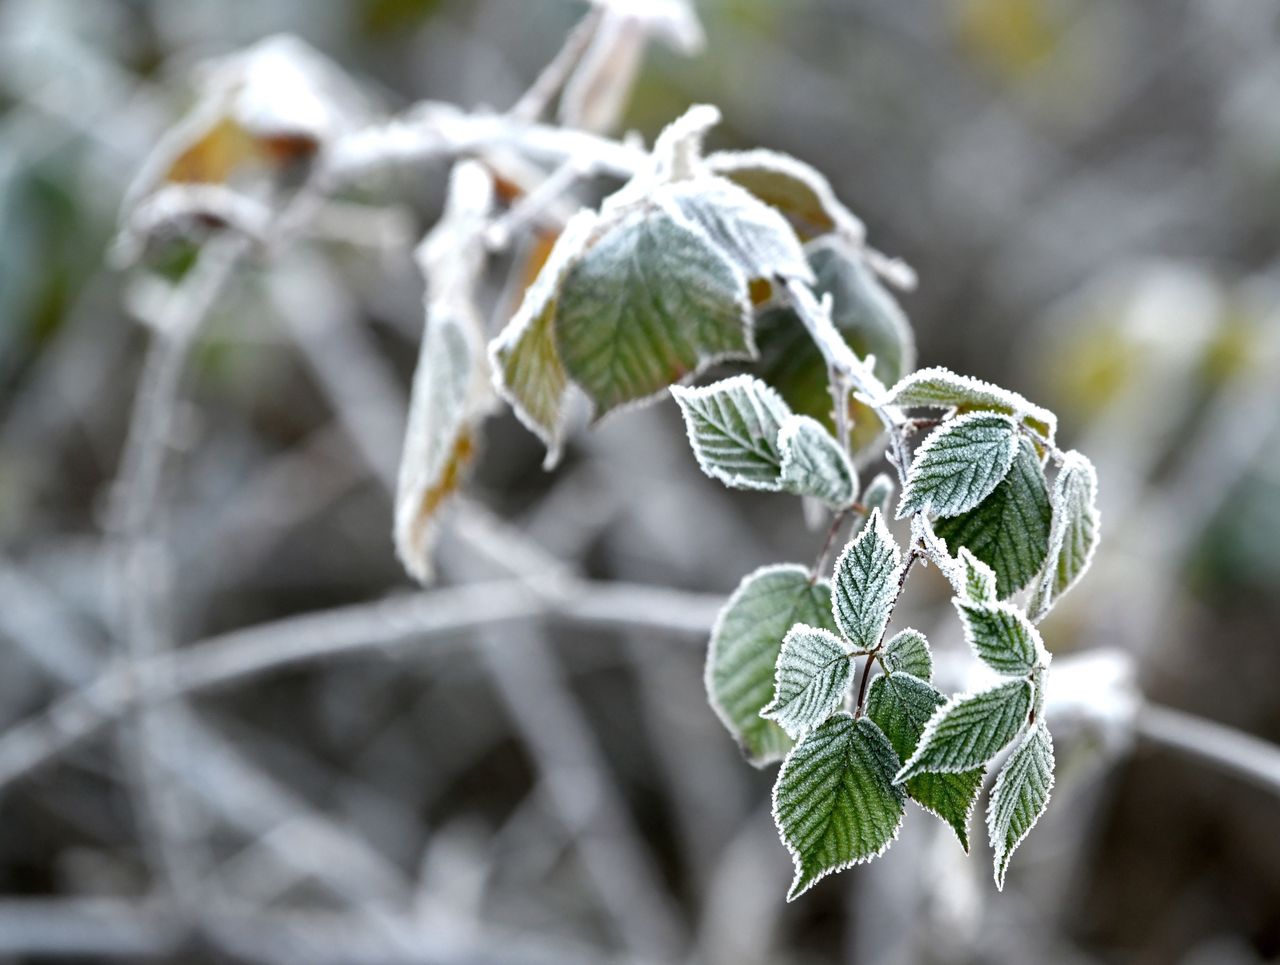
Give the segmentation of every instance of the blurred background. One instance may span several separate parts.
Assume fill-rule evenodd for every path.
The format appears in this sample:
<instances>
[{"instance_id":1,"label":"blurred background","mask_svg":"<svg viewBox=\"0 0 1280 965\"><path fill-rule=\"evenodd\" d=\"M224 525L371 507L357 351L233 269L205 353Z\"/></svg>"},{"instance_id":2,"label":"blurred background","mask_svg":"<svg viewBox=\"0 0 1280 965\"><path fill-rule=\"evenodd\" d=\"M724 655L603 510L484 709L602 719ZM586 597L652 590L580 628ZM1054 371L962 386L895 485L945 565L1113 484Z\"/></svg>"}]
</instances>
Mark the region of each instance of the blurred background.
<instances>
[{"instance_id":1,"label":"blurred background","mask_svg":"<svg viewBox=\"0 0 1280 965\"><path fill-rule=\"evenodd\" d=\"M521 95L585 10L575 0L0 0L0 875L0 960L11 961L1109 963L1231 965L1280 960L1280 780L1247 735L1280 742L1280 12L1270 0L947 0L696 0L706 46L694 56L652 42L622 123L648 140L692 102L723 109L712 148L768 146L811 161L866 224L876 246L913 264L921 284L900 299L915 325L920 360L994 380L1058 411L1061 443L1091 455L1099 470L1105 536L1095 567L1043 626L1058 661L1103 648L1083 678L1110 709L1061 734L1055 800L996 895L979 814L968 859L942 825L914 812L892 851L785 906L790 864L768 817L771 774L750 769L707 705L701 681L707 625L742 575L766 562L811 560L820 540L791 499L728 492L699 474L670 401L574 434L561 467L544 474L541 445L506 412L488 421L476 470L442 532L439 596L416 596L391 547L394 480L422 321L422 286L410 249L440 214L447 164L399 164L362 182L311 236L227 272L181 367L146 354L196 244L226 244L217 227L148 253L145 269L121 270L117 220L127 190L159 139L192 107L203 64L279 32L294 33L335 65L334 95L351 124L393 114L422 99L503 110ZM182 400L159 420L166 465L130 464L126 439L146 366ZM517 577L557 567L621 586L584 602L579 620L541 612ZM960 650L944 584L932 570L913 583L905 606L942 649ZM203 648L178 678L135 679L128 660L169 649ZM144 561L143 621L118 583ZM117 539L143 519L160 535L119 556ZM500 270L487 293L497 326L511 310ZM118 476L155 479L154 500L111 488ZM1226 749L1259 762L1252 779L1212 759ZM130 710L136 687L180 696Z\"/></svg>"}]
</instances>

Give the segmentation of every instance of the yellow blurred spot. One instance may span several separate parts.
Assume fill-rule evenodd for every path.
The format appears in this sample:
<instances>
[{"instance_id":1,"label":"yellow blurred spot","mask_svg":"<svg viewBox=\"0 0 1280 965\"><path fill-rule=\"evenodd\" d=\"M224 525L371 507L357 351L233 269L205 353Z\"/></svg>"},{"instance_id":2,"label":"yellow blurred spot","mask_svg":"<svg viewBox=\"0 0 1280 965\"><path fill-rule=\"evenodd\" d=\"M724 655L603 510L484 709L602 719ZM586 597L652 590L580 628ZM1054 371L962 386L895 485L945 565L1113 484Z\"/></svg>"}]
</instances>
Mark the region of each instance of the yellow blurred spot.
<instances>
[{"instance_id":1,"label":"yellow blurred spot","mask_svg":"<svg viewBox=\"0 0 1280 965\"><path fill-rule=\"evenodd\" d=\"M1023 76L1038 67L1057 48L1061 35L1060 27L1051 17L1044 0L961 0L953 6L956 31L961 42L971 55L1013 79Z\"/></svg>"}]
</instances>

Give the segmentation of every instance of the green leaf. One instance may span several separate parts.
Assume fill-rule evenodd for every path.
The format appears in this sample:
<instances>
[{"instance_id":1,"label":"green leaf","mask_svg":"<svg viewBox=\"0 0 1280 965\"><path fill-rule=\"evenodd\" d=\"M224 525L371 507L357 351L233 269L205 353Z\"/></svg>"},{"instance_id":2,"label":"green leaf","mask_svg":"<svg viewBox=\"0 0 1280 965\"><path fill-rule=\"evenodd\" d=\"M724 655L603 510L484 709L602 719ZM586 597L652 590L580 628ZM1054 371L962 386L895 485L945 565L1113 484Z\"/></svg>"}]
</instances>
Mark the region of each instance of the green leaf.
<instances>
[{"instance_id":1,"label":"green leaf","mask_svg":"<svg viewBox=\"0 0 1280 965\"><path fill-rule=\"evenodd\" d=\"M955 409L962 412L979 410L1006 414L1031 428L1052 442L1056 433L1057 419L1051 411L1030 402L1019 394L976 378L956 374L943 367L930 367L911 373L890 388L878 404L891 404L906 408Z\"/></svg>"},{"instance_id":2,"label":"green leaf","mask_svg":"<svg viewBox=\"0 0 1280 965\"><path fill-rule=\"evenodd\" d=\"M703 472L733 488L778 491L782 486L781 476L783 455L779 448L779 431L790 413L780 397L760 380L745 376L736 376L699 389L672 385L670 390L681 410L692 449Z\"/></svg>"},{"instance_id":3,"label":"green leaf","mask_svg":"<svg viewBox=\"0 0 1280 965\"><path fill-rule=\"evenodd\" d=\"M773 792L773 816L783 841L793 858L796 873L786 900L793 901L826 875L872 859L885 851L895 838L902 823L905 794L891 782L897 758L887 738L871 720L839 712L813 731L789 753L780 770Z\"/></svg>"},{"instance_id":4,"label":"green leaf","mask_svg":"<svg viewBox=\"0 0 1280 965\"><path fill-rule=\"evenodd\" d=\"M979 559L966 547L961 546L957 558L957 571L959 578L958 591L966 598L974 602L985 603L995 603L999 597L997 591L998 585L995 573L987 564Z\"/></svg>"},{"instance_id":5,"label":"green leaf","mask_svg":"<svg viewBox=\"0 0 1280 965\"><path fill-rule=\"evenodd\" d=\"M508 403L523 424L542 439L548 450L546 464L548 468L557 462L562 445L569 383L555 342L555 319L561 283L568 270L584 250L598 220L593 212L584 209L570 219L553 247L535 281L525 292L521 304L507 326L490 342L489 351L495 388Z\"/></svg>"},{"instance_id":6,"label":"green leaf","mask_svg":"<svg viewBox=\"0 0 1280 965\"><path fill-rule=\"evenodd\" d=\"M904 518L915 512L930 511L941 517L955 516L969 511L983 501L999 484L1011 467L1018 445L1016 426L1008 417L987 413L974 413L946 422L931 433L916 451L899 505L898 518Z\"/></svg>"},{"instance_id":7,"label":"green leaf","mask_svg":"<svg viewBox=\"0 0 1280 965\"><path fill-rule=\"evenodd\" d=\"M1048 540L1047 562L1043 573L1033 592L1027 608L1034 621L1041 619L1061 595L1073 587L1090 565L1100 535L1100 519L1097 507L1097 486L1096 471L1088 458L1073 450L1066 453L1054 486L1052 501L1052 523Z\"/></svg>"},{"instance_id":8,"label":"green leaf","mask_svg":"<svg viewBox=\"0 0 1280 965\"><path fill-rule=\"evenodd\" d=\"M987 763L1015 738L1026 722L1032 703L1032 686L1027 680L1013 680L975 694L953 697L933 714L915 751L894 779L900 782L922 773L952 773L965 771Z\"/></svg>"},{"instance_id":9,"label":"green leaf","mask_svg":"<svg viewBox=\"0 0 1280 965\"><path fill-rule=\"evenodd\" d=\"M998 889L1002 890L1010 858L1046 809L1054 782L1054 753L1051 735L1042 721L1030 729L1020 744L1012 753L997 777L988 806L987 819L989 838L994 858L994 876Z\"/></svg>"},{"instance_id":10,"label":"green leaf","mask_svg":"<svg viewBox=\"0 0 1280 965\"><path fill-rule=\"evenodd\" d=\"M835 627L831 616L831 588L825 580L811 583L808 568L792 564L766 566L746 576L727 602L712 631L705 673L706 688L712 707L754 765L759 766L781 759L791 746L791 740L777 724L758 715L774 696L776 665L784 636L794 624L801 623L834 631Z\"/></svg>"},{"instance_id":11,"label":"green leaf","mask_svg":"<svg viewBox=\"0 0 1280 965\"><path fill-rule=\"evenodd\" d=\"M1007 598L1025 586L1038 575L1048 553L1051 510L1044 473L1033 443L1025 437L1020 440L1012 468L1002 482L978 505L967 513L937 522L935 529L954 551L964 546L994 570L999 598Z\"/></svg>"},{"instance_id":12,"label":"green leaf","mask_svg":"<svg viewBox=\"0 0 1280 965\"><path fill-rule=\"evenodd\" d=\"M925 636L912 628L905 628L897 633L886 643L880 658L887 672L892 673L907 673L927 682L930 678L932 671L932 660L930 650Z\"/></svg>"},{"instance_id":13,"label":"green leaf","mask_svg":"<svg viewBox=\"0 0 1280 965\"><path fill-rule=\"evenodd\" d=\"M819 498L835 509L843 509L854 501L858 485L857 473L844 450L822 425L810 417L792 415L783 424L778 437L778 446L781 452L781 483L787 492Z\"/></svg>"},{"instance_id":14,"label":"green leaf","mask_svg":"<svg viewBox=\"0 0 1280 965\"><path fill-rule=\"evenodd\" d=\"M812 284L814 275L799 241L790 225L776 210L763 203L741 187L723 178L705 176L676 182L662 188L654 197L662 204L672 203L682 215L702 228L714 244L751 279L771 280L778 276L797 278Z\"/></svg>"},{"instance_id":15,"label":"green leaf","mask_svg":"<svg viewBox=\"0 0 1280 965\"><path fill-rule=\"evenodd\" d=\"M953 602L959 612L965 631L966 639L976 654L997 673L1021 677L1025 677L1039 664L1046 664L1048 660L1039 632L1020 610L1006 603L974 603L956 597Z\"/></svg>"},{"instance_id":16,"label":"green leaf","mask_svg":"<svg viewBox=\"0 0 1280 965\"><path fill-rule=\"evenodd\" d=\"M642 203L622 214L568 271L561 287L556 314L556 345L567 374L589 395L599 416L626 403L645 399L720 359L755 357L746 278L698 227L677 220L666 209Z\"/></svg>"},{"instance_id":17,"label":"green leaf","mask_svg":"<svg viewBox=\"0 0 1280 965\"><path fill-rule=\"evenodd\" d=\"M888 517L896 486L894 479L887 473L882 472L876 475L867 486L863 493L861 501L868 511L878 509L884 516Z\"/></svg>"},{"instance_id":18,"label":"green leaf","mask_svg":"<svg viewBox=\"0 0 1280 965\"><path fill-rule=\"evenodd\" d=\"M946 702L944 696L924 680L907 673L895 672L873 680L867 702L867 714L885 733L900 760L908 760L916 748L924 728L936 709ZM908 795L924 808L942 819L953 828L963 848L968 851L968 825L984 773L984 768L980 767L960 773L940 774L922 774L908 780L905 785Z\"/></svg>"},{"instance_id":19,"label":"green leaf","mask_svg":"<svg viewBox=\"0 0 1280 965\"><path fill-rule=\"evenodd\" d=\"M870 650L878 646L890 616L893 603L896 597L901 554L881 515L874 510L864 528L845 548L835 565L833 585L833 608L836 624L855 649Z\"/></svg>"},{"instance_id":20,"label":"green leaf","mask_svg":"<svg viewBox=\"0 0 1280 965\"><path fill-rule=\"evenodd\" d=\"M782 488L782 453L778 445L778 434L790 413L779 395L761 381L748 375L737 375L702 388L688 388L672 384L671 393L679 405L691 446L702 472L734 489L760 489L774 493Z\"/></svg>"},{"instance_id":21,"label":"green leaf","mask_svg":"<svg viewBox=\"0 0 1280 965\"><path fill-rule=\"evenodd\" d=\"M852 672L853 662L841 639L829 631L798 623L790 629L784 639L776 667L774 699L761 711L761 717L776 721L793 739L826 719L843 700Z\"/></svg>"}]
</instances>

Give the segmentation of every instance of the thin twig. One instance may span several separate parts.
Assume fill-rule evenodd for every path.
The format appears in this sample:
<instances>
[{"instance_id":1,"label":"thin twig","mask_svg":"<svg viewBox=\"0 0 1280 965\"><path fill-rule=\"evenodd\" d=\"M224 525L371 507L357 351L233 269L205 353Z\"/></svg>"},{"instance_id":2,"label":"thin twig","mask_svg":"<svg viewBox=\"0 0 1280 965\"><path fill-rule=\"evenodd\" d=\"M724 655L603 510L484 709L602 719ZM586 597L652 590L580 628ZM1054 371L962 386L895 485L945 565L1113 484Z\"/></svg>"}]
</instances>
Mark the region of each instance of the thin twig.
<instances>
[{"instance_id":1,"label":"thin twig","mask_svg":"<svg viewBox=\"0 0 1280 965\"><path fill-rule=\"evenodd\" d=\"M568 35L558 53L542 70L532 84L507 113L512 119L524 122L536 121L542 116L556 95L563 87L592 41L604 15L604 7L592 7Z\"/></svg>"},{"instance_id":2,"label":"thin twig","mask_svg":"<svg viewBox=\"0 0 1280 965\"><path fill-rule=\"evenodd\" d=\"M1151 742L1192 755L1220 769L1245 779L1273 793L1280 794L1280 746L1218 723L1178 710L1147 702L1140 707L1135 720L1135 733Z\"/></svg>"}]
</instances>

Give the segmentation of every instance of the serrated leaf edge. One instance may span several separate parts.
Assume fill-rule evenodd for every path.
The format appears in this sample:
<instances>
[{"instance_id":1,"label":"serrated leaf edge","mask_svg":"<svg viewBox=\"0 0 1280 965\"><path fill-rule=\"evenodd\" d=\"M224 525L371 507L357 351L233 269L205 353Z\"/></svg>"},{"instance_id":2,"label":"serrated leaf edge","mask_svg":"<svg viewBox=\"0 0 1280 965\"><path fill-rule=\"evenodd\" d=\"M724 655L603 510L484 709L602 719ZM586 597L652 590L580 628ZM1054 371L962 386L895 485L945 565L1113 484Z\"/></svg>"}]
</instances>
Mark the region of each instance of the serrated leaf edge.
<instances>
[{"instance_id":1,"label":"serrated leaf edge","mask_svg":"<svg viewBox=\"0 0 1280 965\"><path fill-rule=\"evenodd\" d=\"M936 731L942 719L960 703L1014 682L1022 682L1031 692L1033 708L1036 687L1029 681L1010 677L991 687L978 690L954 694L936 709L922 731L915 750L909 760L905 762L893 781L900 784L915 776L911 769L921 755L921 751L928 745L929 740ZM962 773L967 770L974 769L978 764L959 767L951 767L918 772L921 773ZM1010 741L996 750L984 763L988 763L999 753L1019 739L1016 734Z\"/></svg>"},{"instance_id":2,"label":"serrated leaf edge","mask_svg":"<svg viewBox=\"0 0 1280 965\"><path fill-rule=\"evenodd\" d=\"M997 403L1012 410L1016 423L1031 419L1045 424L1050 428L1048 441L1052 443L1056 435L1057 417L1051 410L1031 402L1021 394L976 377L957 373L943 366L930 366L910 373L888 388L884 394L873 401L876 406L899 405L898 396L912 385L934 378L953 381L973 390L977 394L984 394L1002 400ZM924 408L947 409L955 406L929 402L912 402L905 408Z\"/></svg>"},{"instance_id":3,"label":"serrated leaf edge","mask_svg":"<svg viewBox=\"0 0 1280 965\"><path fill-rule=\"evenodd\" d=\"M1075 587L1091 568L1101 537L1101 512L1097 505L1098 485L1096 468L1089 458L1076 450L1071 450L1064 454L1063 462L1058 471L1050 501L1054 509L1049 538L1049 549L1039 581L1034 587L1028 603L1030 620L1038 623L1065 594ZM1088 502L1096 535L1076 576L1059 592L1054 592L1053 585L1056 579L1058 557L1062 550L1066 535L1065 522L1059 525L1060 518L1054 497L1058 496L1059 482L1072 465L1083 469L1088 484L1087 488Z\"/></svg>"},{"instance_id":4,"label":"serrated leaf edge","mask_svg":"<svg viewBox=\"0 0 1280 965\"><path fill-rule=\"evenodd\" d=\"M776 390L755 376L740 374L703 386L672 385L667 389L680 408L687 438L699 467L707 477L716 479L733 488L769 492L782 492L781 472L773 485L746 478L736 473L728 473L706 461L699 445L695 439L689 411L685 403L709 397L720 392L744 387L747 392L755 391L772 399L786 414L779 422L780 426L792 415L790 408Z\"/></svg>"},{"instance_id":5,"label":"serrated leaf edge","mask_svg":"<svg viewBox=\"0 0 1280 965\"><path fill-rule=\"evenodd\" d=\"M949 512L948 516L960 515L982 502L1003 480L1009 473L1017 453L1017 424L1011 416L989 411L977 411L963 414L945 421L931 432L915 451L900 498L896 518L903 519L913 514L918 515L935 511L930 501L913 508L908 508L914 501L914 490L918 483L919 469L924 459L949 435L959 426L965 426L975 421L997 419L1008 424L1015 444L1012 448L1003 472L989 488L968 509Z\"/></svg>"},{"instance_id":6,"label":"serrated leaf edge","mask_svg":"<svg viewBox=\"0 0 1280 965\"><path fill-rule=\"evenodd\" d=\"M1053 658L1044 645L1042 635L1021 608L1007 601L985 602L954 596L951 601L959 616L966 644L974 655L995 673L1011 679L1022 678L1037 668L1046 669ZM1030 632L1035 653L1035 662L1024 671L1014 671L1000 670L988 663L979 651L969 622L962 607L968 607L1003 612L1023 621Z\"/></svg>"},{"instance_id":7,"label":"serrated leaf edge","mask_svg":"<svg viewBox=\"0 0 1280 965\"><path fill-rule=\"evenodd\" d=\"M1002 891L1010 861L1013 855L1035 827L1048 808L1056 782L1056 768L1051 766L1044 803L1039 812L1024 831L1002 855L995 845L994 812L994 804L1004 785L1008 762L999 772L989 797L986 818L988 837L993 853L993 873L998 892ZM1051 761L1055 758L1052 735L1044 721L1036 721L1021 738L1013 752L1015 755L1020 748L1032 739L1034 734L1039 730L1043 732L1048 743ZM1003 870L1001 866L1001 857L1003 857Z\"/></svg>"},{"instance_id":8,"label":"serrated leaf edge","mask_svg":"<svg viewBox=\"0 0 1280 965\"><path fill-rule=\"evenodd\" d=\"M784 730L793 741L799 740L810 730L824 722L834 713L844 695L839 695L836 702L828 711L828 715L809 727L793 732L775 715L780 708L778 704L782 669L782 651L786 649L788 641L792 634L799 630L821 636L831 637L843 654L845 661L852 661L858 654L848 651L847 642L841 635L825 629L802 623L795 623L784 635L778 659L774 669L774 697L759 713L760 718L772 721Z\"/></svg>"}]
</instances>

